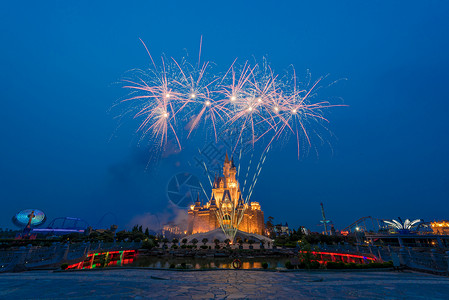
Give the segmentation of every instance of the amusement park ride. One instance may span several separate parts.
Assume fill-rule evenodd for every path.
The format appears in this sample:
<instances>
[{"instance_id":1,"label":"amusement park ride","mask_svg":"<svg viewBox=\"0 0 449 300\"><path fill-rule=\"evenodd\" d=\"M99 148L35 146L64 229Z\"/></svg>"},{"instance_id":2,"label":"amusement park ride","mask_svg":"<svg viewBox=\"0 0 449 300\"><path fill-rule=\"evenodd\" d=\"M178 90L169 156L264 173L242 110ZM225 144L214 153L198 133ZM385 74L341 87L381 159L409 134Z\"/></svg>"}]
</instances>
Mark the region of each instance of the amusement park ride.
<instances>
[{"instance_id":1,"label":"amusement park ride","mask_svg":"<svg viewBox=\"0 0 449 300\"><path fill-rule=\"evenodd\" d=\"M26 209L17 213L12 219L13 223L17 226L23 229L21 234L16 238L25 239L35 239L37 233L31 234L33 228L37 227L43 224L46 220L46 216L43 211L36 209Z\"/></svg>"},{"instance_id":2,"label":"amusement park ride","mask_svg":"<svg viewBox=\"0 0 449 300\"><path fill-rule=\"evenodd\" d=\"M328 226L326 225L330 224L332 226L332 230L333 228L332 222L330 220L326 219L324 209L323 203L321 202L320 204L321 208L322 220L320 220L321 225L325 226L324 227L324 233L325 235L329 235Z\"/></svg>"}]
</instances>

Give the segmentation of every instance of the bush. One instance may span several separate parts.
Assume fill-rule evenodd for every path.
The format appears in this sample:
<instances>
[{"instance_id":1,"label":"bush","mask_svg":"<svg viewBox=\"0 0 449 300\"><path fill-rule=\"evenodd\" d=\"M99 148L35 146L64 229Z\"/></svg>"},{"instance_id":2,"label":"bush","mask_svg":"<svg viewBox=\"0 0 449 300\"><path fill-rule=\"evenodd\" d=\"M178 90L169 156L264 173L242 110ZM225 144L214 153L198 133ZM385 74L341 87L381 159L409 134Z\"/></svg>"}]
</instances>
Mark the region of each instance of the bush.
<instances>
[{"instance_id":1,"label":"bush","mask_svg":"<svg viewBox=\"0 0 449 300\"><path fill-rule=\"evenodd\" d=\"M287 269L294 269L294 267L290 261L286 261L285 266Z\"/></svg>"},{"instance_id":2,"label":"bush","mask_svg":"<svg viewBox=\"0 0 449 300\"><path fill-rule=\"evenodd\" d=\"M265 269L269 268L268 267L268 263L267 262L263 262L262 264L262 268Z\"/></svg>"},{"instance_id":3,"label":"bush","mask_svg":"<svg viewBox=\"0 0 449 300\"><path fill-rule=\"evenodd\" d=\"M175 264L173 263L171 263L169 267L170 269L174 269L175 268Z\"/></svg>"},{"instance_id":4,"label":"bush","mask_svg":"<svg viewBox=\"0 0 449 300\"><path fill-rule=\"evenodd\" d=\"M321 265L320 264L318 261L311 261L309 265L309 268L312 269L319 269Z\"/></svg>"},{"instance_id":5,"label":"bush","mask_svg":"<svg viewBox=\"0 0 449 300\"><path fill-rule=\"evenodd\" d=\"M361 265L360 264L352 263L348 263L347 265L346 263L346 268L351 269L356 269L360 268Z\"/></svg>"},{"instance_id":6,"label":"bush","mask_svg":"<svg viewBox=\"0 0 449 300\"><path fill-rule=\"evenodd\" d=\"M220 249L220 246L219 245L215 245L215 249Z\"/></svg>"},{"instance_id":7,"label":"bush","mask_svg":"<svg viewBox=\"0 0 449 300\"><path fill-rule=\"evenodd\" d=\"M151 250L155 245L154 241L152 240L146 240L144 241L143 242L141 248Z\"/></svg>"},{"instance_id":8,"label":"bush","mask_svg":"<svg viewBox=\"0 0 449 300\"><path fill-rule=\"evenodd\" d=\"M184 262L180 264L182 269L186 269L187 267L186 263Z\"/></svg>"},{"instance_id":9,"label":"bush","mask_svg":"<svg viewBox=\"0 0 449 300\"><path fill-rule=\"evenodd\" d=\"M200 248L203 249L208 249L209 247L205 245L201 245Z\"/></svg>"},{"instance_id":10,"label":"bush","mask_svg":"<svg viewBox=\"0 0 449 300\"><path fill-rule=\"evenodd\" d=\"M372 262L374 263L370 263L366 265L368 269L369 268L387 268L393 266L388 262L384 263Z\"/></svg>"},{"instance_id":11,"label":"bush","mask_svg":"<svg viewBox=\"0 0 449 300\"><path fill-rule=\"evenodd\" d=\"M64 264L60 264L62 265L60 266L62 270L66 270L67 269L69 265L66 263L62 263Z\"/></svg>"},{"instance_id":12,"label":"bush","mask_svg":"<svg viewBox=\"0 0 449 300\"><path fill-rule=\"evenodd\" d=\"M283 245L287 248L296 248L297 245L296 242L288 242Z\"/></svg>"},{"instance_id":13,"label":"bush","mask_svg":"<svg viewBox=\"0 0 449 300\"><path fill-rule=\"evenodd\" d=\"M389 262L384 262L385 267L393 267L393 262L391 261L387 261Z\"/></svg>"},{"instance_id":14,"label":"bush","mask_svg":"<svg viewBox=\"0 0 449 300\"><path fill-rule=\"evenodd\" d=\"M328 270L329 269L344 269L346 267L344 263L342 262L334 262L330 261L332 262L328 262L326 266Z\"/></svg>"},{"instance_id":15,"label":"bush","mask_svg":"<svg viewBox=\"0 0 449 300\"><path fill-rule=\"evenodd\" d=\"M376 262L371 263L367 264L346 263L341 262L328 262L326 266L328 270L329 269L359 269L380 268L387 268L392 266L391 262L380 263Z\"/></svg>"}]
</instances>

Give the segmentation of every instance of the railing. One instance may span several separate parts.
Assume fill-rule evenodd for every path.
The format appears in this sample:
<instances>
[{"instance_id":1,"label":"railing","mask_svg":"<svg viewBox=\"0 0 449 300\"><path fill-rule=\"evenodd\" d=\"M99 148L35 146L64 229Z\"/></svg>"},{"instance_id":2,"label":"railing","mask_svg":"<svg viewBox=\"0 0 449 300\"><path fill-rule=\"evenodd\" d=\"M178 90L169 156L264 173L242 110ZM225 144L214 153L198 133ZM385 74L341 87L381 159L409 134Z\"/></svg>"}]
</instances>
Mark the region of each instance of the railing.
<instances>
[{"instance_id":1,"label":"railing","mask_svg":"<svg viewBox=\"0 0 449 300\"><path fill-rule=\"evenodd\" d=\"M430 252L420 252L414 251L409 248L402 248L398 251L393 254L398 256L400 264L416 270L434 272L446 275L448 274L449 260L449 252L443 253L436 252L433 248Z\"/></svg>"},{"instance_id":2,"label":"railing","mask_svg":"<svg viewBox=\"0 0 449 300\"><path fill-rule=\"evenodd\" d=\"M368 245L352 245L346 244L328 245L319 243L315 246L320 251L329 251L343 253L359 253L372 254L382 261L397 261L396 265L397 267L402 266L410 268L418 271L431 272L445 275L449 275L449 251L444 253L438 252L434 249L428 250L421 249L422 251L408 247L398 248L400 247L392 247L388 246L384 247Z\"/></svg>"},{"instance_id":3,"label":"railing","mask_svg":"<svg viewBox=\"0 0 449 300\"><path fill-rule=\"evenodd\" d=\"M137 249L141 246L141 242L135 242L105 243L101 242L95 243L64 244L56 243L49 247L28 246L13 250L0 250L0 272L5 272L17 270L25 270L42 267L55 267L64 262L72 262L78 260L83 260L88 254L108 250Z\"/></svg>"}]
</instances>

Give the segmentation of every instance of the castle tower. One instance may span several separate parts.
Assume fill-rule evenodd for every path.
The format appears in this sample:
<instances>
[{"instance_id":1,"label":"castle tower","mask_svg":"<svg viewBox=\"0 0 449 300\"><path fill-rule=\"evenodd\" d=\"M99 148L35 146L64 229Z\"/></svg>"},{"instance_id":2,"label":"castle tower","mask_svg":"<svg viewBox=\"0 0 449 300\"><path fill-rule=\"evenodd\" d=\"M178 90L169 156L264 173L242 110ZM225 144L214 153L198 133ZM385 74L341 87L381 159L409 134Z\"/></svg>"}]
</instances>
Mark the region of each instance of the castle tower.
<instances>
[{"instance_id":1,"label":"castle tower","mask_svg":"<svg viewBox=\"0 0 449 300\"><path fill-rule=\"evenodd\" d=\"M188 211L189 217L188 234L210 231L224 225L234 227L246 232L251 233L263 234L264 230L264 218L263 213L258 202L245 203L241 192L239 183L236 177L237 173L233 158L230 159L226 153L223 166L223 177L215 176L212 186L212 193L209 201L204 205L202 205L199 196L194 205L192 205Z\"/></svg>"}]
</instances>

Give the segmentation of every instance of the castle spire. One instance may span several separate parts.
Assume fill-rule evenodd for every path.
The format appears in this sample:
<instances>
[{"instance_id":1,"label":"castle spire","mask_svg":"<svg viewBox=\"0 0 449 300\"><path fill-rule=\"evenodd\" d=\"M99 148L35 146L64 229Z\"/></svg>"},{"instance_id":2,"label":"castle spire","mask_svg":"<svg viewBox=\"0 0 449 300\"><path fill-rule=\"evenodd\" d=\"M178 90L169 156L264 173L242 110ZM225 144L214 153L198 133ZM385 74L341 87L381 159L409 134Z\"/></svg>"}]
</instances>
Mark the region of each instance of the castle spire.
<instances>
[{"instance_id":1,"label":"castle spire","mask_svg":"<svg viewBox=\"0 0 449 300\"><path fill-rule=\"evenodd\" d=\"M197 195L197 201L196 199L195 205L196 207L200 207L201 205L199 197L199 191Z\"/></svg>"},{"instance_id":2,"label":"castle spire","mask_svg":"<svg viewBox=\"0 0 449 300\"><path fill-rule=\"evenodd\" d=\"M229 160L228 155L226 150L225 163L229 163Z\"/></svg>"},{"instance_id":3,"label":"castle spire","mask_svg":"<svg viewBox=\"0 0 449 300\"><path fill-rule=\"evenodd\" d=\"M240 196L238 200L238 206L243 206L244 204L244 202L241 193Z\"/></svg>"},{"instance_id":4,"label":"castle spire","mask_svg":"<svg viewBox=\"0 0 449 300\"><path fill-rule=\"evenodd\" d=\"M216 206L216 201L214 193L212 193L212 197L210 202L211 204L211 206Z\"/></svg>"},{"instance_id":5,"label":"castle spire","mask_svg":"<svg viewBox=\"0 0 449 300\"><path fill-rule=\"evenodd\" d=\"M234 163L233 156L231 156L231 168L236 168L235 164Z\"/></svg>"}]
</instances>

